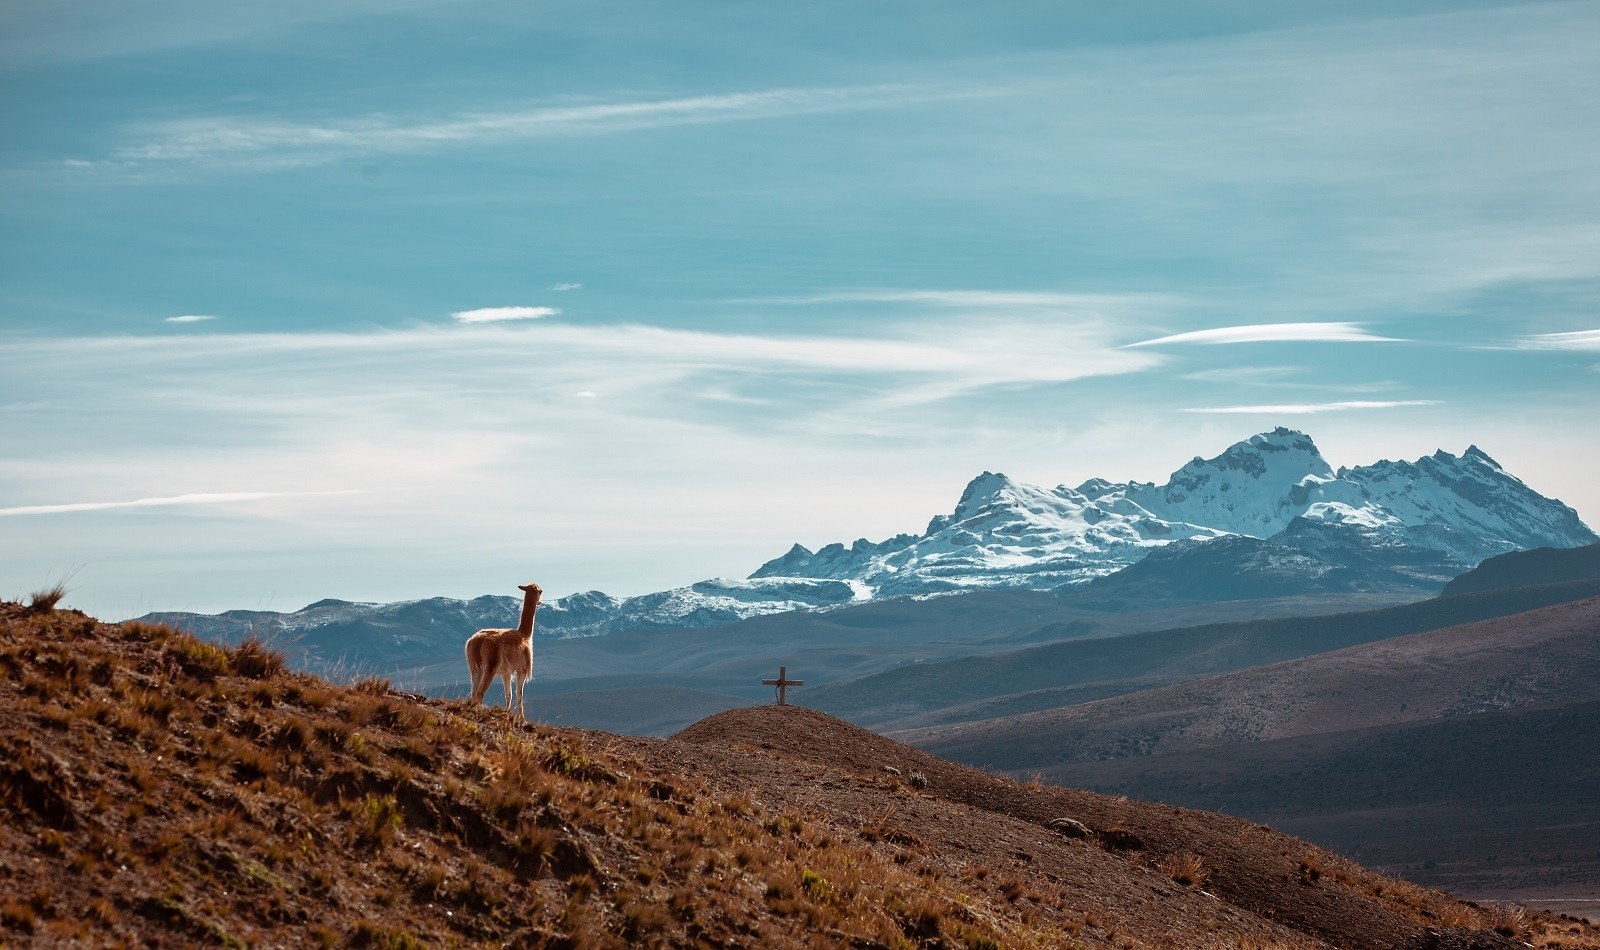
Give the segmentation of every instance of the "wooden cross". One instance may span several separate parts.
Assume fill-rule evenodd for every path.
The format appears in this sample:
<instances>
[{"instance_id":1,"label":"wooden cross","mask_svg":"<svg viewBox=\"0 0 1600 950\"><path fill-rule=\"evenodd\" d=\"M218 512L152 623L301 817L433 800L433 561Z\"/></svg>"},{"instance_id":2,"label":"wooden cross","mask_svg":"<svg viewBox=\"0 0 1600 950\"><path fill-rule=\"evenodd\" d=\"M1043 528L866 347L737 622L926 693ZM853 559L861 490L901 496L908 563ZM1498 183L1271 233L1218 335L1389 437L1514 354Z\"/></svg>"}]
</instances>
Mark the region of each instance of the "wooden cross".
<instances>
[{"instance_id":1,"label":"wooden cross","mask_svg":"<svg viewBox=\"0 0 1600 950\"><path fill-rule=\"evenodd\" d=\"M778 679L762 679L762 684L776 687L777 705L786 705L786 692L788 687L804 685L804 681L788 679L786 675L786 667L781 665Z\"/></svg>"}]
</instances>

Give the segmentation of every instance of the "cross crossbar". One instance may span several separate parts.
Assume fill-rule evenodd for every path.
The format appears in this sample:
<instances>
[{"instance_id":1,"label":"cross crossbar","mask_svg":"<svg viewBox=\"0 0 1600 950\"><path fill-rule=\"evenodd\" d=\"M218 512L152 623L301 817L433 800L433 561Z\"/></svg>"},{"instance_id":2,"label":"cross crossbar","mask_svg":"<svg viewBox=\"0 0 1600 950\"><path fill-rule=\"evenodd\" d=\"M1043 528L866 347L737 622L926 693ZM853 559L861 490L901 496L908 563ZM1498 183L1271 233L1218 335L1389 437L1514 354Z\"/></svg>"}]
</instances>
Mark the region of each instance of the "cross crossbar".
<instances>
[{"instance_id":1,"label":"cross crossbar","mask_svg":"<svg viewBox=\"0 0 1600 950\"><path fill-rule=\"evenodd\" d=\"M779 676L775 679L763 679L761 684L776 687L777 705L786 705L786 692L788 688L804 685L804 680L789 679L786 674L786 666L780 666Z\"/></svg>"}]
</instances>

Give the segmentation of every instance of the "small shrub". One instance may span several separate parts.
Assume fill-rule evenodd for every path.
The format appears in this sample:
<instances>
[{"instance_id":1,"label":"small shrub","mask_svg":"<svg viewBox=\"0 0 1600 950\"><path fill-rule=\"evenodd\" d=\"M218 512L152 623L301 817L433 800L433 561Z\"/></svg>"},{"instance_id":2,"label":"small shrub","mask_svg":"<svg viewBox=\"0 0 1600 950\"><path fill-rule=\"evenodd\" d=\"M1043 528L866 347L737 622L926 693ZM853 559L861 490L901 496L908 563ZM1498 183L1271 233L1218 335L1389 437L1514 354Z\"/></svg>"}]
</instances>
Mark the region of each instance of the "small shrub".
<instances>
[{"instance_id":1,"label":"small shrub","mask_svg":"<svg viewBox=\"0 0 1600 950\"><path fill-rule=\"evenodd\" d=\"M141 692L137 701L137 708L143 713L162 725L166 724L177 707L177 702L170 694L157 690L146 690Z\"/></svg>"},{"instance_id":2,"label":"small shrub","mask_svg":"<svg viewBox=\"0 0 1600 950\"><path fill-rule=\"evenodd\" d=\"M1498 904L1489 908L1488 928L1505 937L1520 937L1526 927L1526 913L1522 907L1510 904Z\"/></svg>"},{"instance_id":3,"label":"small shrub","mask_svg":"<svg viewBox=\"0 0 1600 950\"><path fill-rule=\"evenodd\" d=\"M191 676L210 679L228 672L230 663L228 654L223 648L186 635L180 635L169 639L169 649L185 672Z\"/></svg>"},{"instance_id":4,"label":"small shrub","mask_svg":"<svg viewBox=\"0 0 1600 950\"><path fill-rule=\"evenodd\" d=\"M87 905L84 916L89 920L102 925L108 925L114 923L118 917L114 907L109 900L102 898L96 898Z\"/></svg>"},{"instance_id":5,"label":"small shrub","mask_svg":"<svg viewBox=\"0 0 1600 950\"><path fill-rule=\"evenodd\" d=\"M285 653L268 647L253 635L232 649L229 660L233 671L239 675L257 679L262 679L275 675L285 668Z\"/></svg>"},{"instance_id":6,"label":"small shrub","mask_svg":"<svg viewBox=\"0 0 1600 950\"><path fill-rule=\"evenodd\" d=\"M1298 867L1299 875L1303 884L1313 884L1320 880L1324 870L1322 865L1315 855L1308 855L1299 858Z\"/></svg>"},{"instance_id":7,"label":"small shrub","mask_svg":"<svg viewBox=\"0 0 1600 950\"><path fill-rule=\"evenodd\" d=\"M924 773L918 771L914 771L909 778L909 783L912 787L920 790L928 787L928 780Z\"/></svg>"},{"instance_id":8,"label":"small shrub","mask_svg":"<svg viewBox=\"0 0 1600 950\"><path fill-rule=\"evenodd\" d=\"M819 874L808 868L802 871L801 880L801 889L816 902L824 904L838 904L838 899L831 884Z\"/></svg>"},{"instance_id":9,"label":"small shrub","mask_svg":"<svg viewBox=\"0 0 1600 950\"><path fill-rule=\"evenodd\" d=\"M442 893L449 874L442 865L430 865L418 875L414 888L415 892L419 897L430 900L439 897Z\"/></svg>"},{"instance_id":10,"label":"small shrub","mask_svg":"<svg viewBox=\"0 0 1600 950\"><path fill-rule=\"evenodd\" d=\"M47 613L53 611L68 591L63 583L58 583L50 587L31 593L28 609L30 613Z\"/></svg>"},{"instance_id":11,"label":"small shrub","mask_svg":"<svg viewBox=\"0 0 1600 950\"><path fill-rule=\"evenodd\" d=\"M281 748L295 750L303 750L314 742L312 731L304 721L296 718L288 720L279 730L273 740L274 744Z\"/></svg>"},{"instance_id":12,"label":"small shrub","mask_svg":"<svg viewBox=\"0 0 1600 950\"><path fill-rule=\"evenodd\" d=\"M581 751L563 746L558 746L545 758L543 764L551 772L569 776L584 781L601 781L615 784L617 776Z\"/></svg>"},{"instance_id":13,"label":"small shrub","mask_svg":"<svg viewBox=\"0 0 1600 950\"><path fill-rule=\"evenodd\" d=\"M640 900L631 903L624 913L624 935L636 941L647 935L660 934L669 931L673 924L673 918L666 908L657 902Z\"/></svg>"},{"instance_id":14,"label":"small shrub","mask_svg":"<svg viewBox=\"0 0 1600 950\"><path fill-rule=\"evenodd\" d=\"M409 932L389 930L369 921L362 921L350 934L350 943L356 947L372 947L381 950L420 950L424 945L421 940Z\"/></svg>"},{"instance_id":15,"label":"small shrub","mask_svg":"<svg viewBox=\"0 0 1600 950\"><path fill-rule=\"evenodd\" d=\"M532 819L523 821L521 830L515 840L515 847L518 857L533 871L539 871L550 862L555 853L559 839L551 829L539 827Z\"/></svg>"},{"instance_id":16,"label":"small shrub","mask_svg":"<svg viewBox=\"0 0 1600 950\"><path fill-rule=\"evenodd\" d=\"M1166 857L1159 863L1158 869L1176 882L1187 887L1200 887L1206 882L1210 873L1200 857L1188 852L1177 852Z\"/></svg>"},{"instance_id":17,"label":"small shrub","mask_svg":"<svg viewBox=\"0 0 1600 950\"><path fill-rule=\"evenodd\" d=\"M356 691L366 694L380 696L385 696L391 691L391 685L388 679L372 676L368 676L359 679L352 685Z\"/></svg>"},{"instance_id":18,"label":"small shrub","mask_svg":"<svg viewBox=\"0 0 1600 950\"><path fill-rule=\"evenodd\" d=\"M371 844L383 844L391 840L395 832L401 827L403 820L397 801L392 795L382 796L369 794L351 807L352 830L357 840Z\"/></svg>"},{"instance_id":19,"label":"small shrub","mask_svg":"<svg viewBox=\"0 0 1600 950\"><path fill-rule=\"evenodd\" d=\"M242 746L237 749L234 760L231 765L231 770L235 780L243 784L256 783L274 772L274 763L270 758L259 750L250 746Z\"/></svg>"}]
</instances>

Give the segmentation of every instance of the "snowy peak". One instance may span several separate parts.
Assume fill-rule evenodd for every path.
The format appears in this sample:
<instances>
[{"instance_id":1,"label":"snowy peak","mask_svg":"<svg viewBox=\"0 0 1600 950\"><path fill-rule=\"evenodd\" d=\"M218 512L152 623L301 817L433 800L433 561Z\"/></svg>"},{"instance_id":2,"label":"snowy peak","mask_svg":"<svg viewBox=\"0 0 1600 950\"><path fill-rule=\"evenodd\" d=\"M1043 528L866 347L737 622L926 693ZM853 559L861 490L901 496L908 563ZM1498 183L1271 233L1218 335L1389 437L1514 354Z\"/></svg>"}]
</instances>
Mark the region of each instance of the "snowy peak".
<instances>
[{"instance_id":1,"label":"snowy peak","mask_svg":"<svg viewBox=\"0 0 1600 950\"><path fill-rule=\"evenodd\" d=\"M1196 458L1174 473L1165 486L1138 486L1129 490L1127 496L1163 519L1211 526L1228 532L1266 538L1282 530L1294 518L1304 512L1308 496L1308 483L1334 474L1308 435L1281 427L1234 444L1213 459Z\"/></svg>"},{"instance_id":2,"label":"snowy peak","mask_svg":"<svg viewBox=\"0 0 1600 950\"><path fill-rule=\"evenodd\" d=\"M1274 538L1299 520L1351 528L1372 543L1431 553L1465 568L1494 553L1524 547L1585 545L1596 538L1569 507L1534 493L1475 445L1458 457L1442 451L1413 462L1388 462L1334 471L1306 433L1280 427L1234 444L1213 458L1195 457L1162 485L1091 478L1077 487L1045 489L988 470L969 481L951 513L933 517L923 534L826 546L814 553L800 544L760 568L752 578L796 577L850 581L878 596L912 595L981 587L1052 588L1114 572L1142 559L1151 551L1177 541L1204 541L1228 535Z\"/></svg>"},{"instance_id":3,"label":"snowy peak","mask_svg":"<svg viewBox=\"0 0 1600 950\"><path fill-rule=\"evenodd\" d=\"M1459 457L1441 450L1412 462L1383 460L1372 465L1340 469L1339 480L1359 487L1371 507L1386 512L1416 539L1456 554L1465 562L1474 564L1491 555L1543 546L1566 547L1588 544L1597 537L1568 505L1538 494L1474 444Z\"/></svg>"},{"instance_id":4,"label":"snowy peak","mask_svg":"<svg viewBox=\"0 0 1600 950\"><path fill-rule=\"evenodd\" d=\"M1006 496L1015 496L1019 490L1031 486L1021 486L1002 473L992 473L986 471L969 482L962 494L951 517L957 521L972 517L985 507Z\"/></svg>"}]
</instances>

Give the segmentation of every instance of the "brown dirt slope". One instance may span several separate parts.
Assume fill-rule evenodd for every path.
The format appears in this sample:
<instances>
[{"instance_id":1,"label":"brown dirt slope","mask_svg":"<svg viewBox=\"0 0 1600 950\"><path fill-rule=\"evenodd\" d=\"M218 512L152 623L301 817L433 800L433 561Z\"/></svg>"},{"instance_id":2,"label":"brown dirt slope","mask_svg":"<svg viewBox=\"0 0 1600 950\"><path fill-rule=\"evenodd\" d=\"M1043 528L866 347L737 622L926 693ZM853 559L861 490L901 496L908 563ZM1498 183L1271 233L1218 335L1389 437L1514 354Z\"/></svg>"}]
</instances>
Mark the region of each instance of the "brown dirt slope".
<instances>
[{"instance_id":1,"label":"brown dirt slope","mask_svg":"<svg viewBox=\"0 0 1600 950\"><path fill-rule=\"evenodd\" d=\"M590 946L879 947L1509 947L1507 933L1554 945L1600 947L1600 932L1570 921L1466 904L1440 893L1379 877L1303 843L1235 820L1074 792L1027 787L948 764L807 710L762 708L722 713L667 742L509 723L503 712L399 694L377 680L342 688L283 669L280 657L252 642L226 650L159 626L101 624L78 613L0 603L0 945ZM1050 818L1075 818L1084 828L1051 829Z\"/></svg>"}]
</instances>

